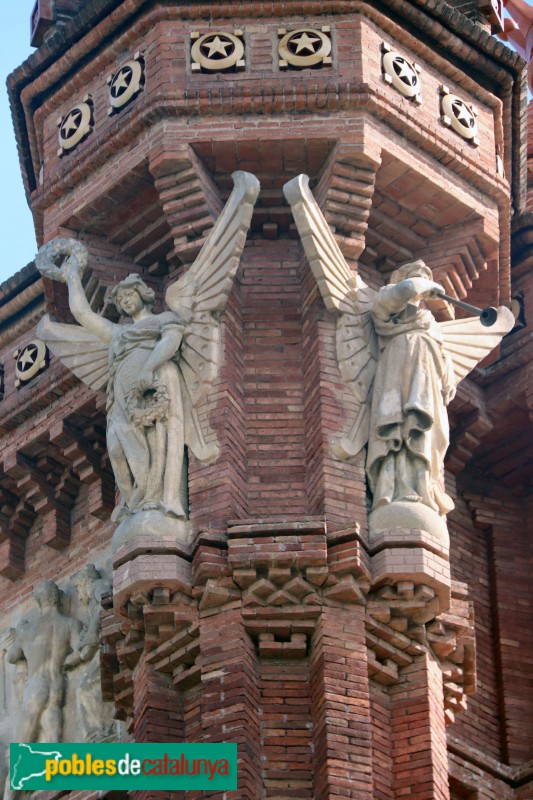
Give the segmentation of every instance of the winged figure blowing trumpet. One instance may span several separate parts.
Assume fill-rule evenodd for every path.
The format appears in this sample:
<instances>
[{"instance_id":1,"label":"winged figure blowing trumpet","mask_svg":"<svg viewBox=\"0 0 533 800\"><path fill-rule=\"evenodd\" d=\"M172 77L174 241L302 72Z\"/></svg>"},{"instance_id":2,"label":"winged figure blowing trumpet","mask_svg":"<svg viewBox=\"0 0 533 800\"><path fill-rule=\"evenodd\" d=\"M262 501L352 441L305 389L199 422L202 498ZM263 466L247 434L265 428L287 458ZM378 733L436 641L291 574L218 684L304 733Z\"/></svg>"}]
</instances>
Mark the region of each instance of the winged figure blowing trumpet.
<instances>
[{"instance_id":1,"label":"winged figure blowing trumpet","mask_svg":"<svg viewBox=\"0 0 533 800\"><path fill-rule=\"evenodd\" d=\"M515 323L512 313L505 306L485 315L438 323L422 302L432 296L445 294L443 288L433 280L431 269L421 260L405 264L392 273L389 284L376 291L365 284L361 277L350 269L308 186L308 176L301 175L284 185L284 192L291 206L304 248L327 308L337 314L336 346L340 375L355 397L358 410L348 433L333 444L334 453L341 459L354 458L367 445L366 474L372 497L371 527L419 527L434 515L444 518L454 505L445 491L443 479L444 458L449 442L449 427L446 407L455 394L457 384L495 347Z\"/></svg>"}]
</instances>

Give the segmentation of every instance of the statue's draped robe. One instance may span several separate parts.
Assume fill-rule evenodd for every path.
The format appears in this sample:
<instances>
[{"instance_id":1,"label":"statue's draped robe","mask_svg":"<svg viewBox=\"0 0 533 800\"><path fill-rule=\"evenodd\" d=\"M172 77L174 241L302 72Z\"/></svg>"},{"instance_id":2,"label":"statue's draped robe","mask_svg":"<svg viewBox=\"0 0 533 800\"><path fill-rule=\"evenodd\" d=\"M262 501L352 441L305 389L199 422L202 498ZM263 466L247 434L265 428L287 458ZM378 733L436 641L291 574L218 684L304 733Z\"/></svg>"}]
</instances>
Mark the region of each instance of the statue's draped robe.
<instances>
[{"instance_id":1,"label":"statue's draped robe","mask_svg":"<svg viewBox=\"0 0 533 800\"><path fill-rule=\"evenodd\" d=\"M441 332L431 313L410 303L399 313L390 315L385 303L388 286L378 292L372 313L376 332L379 338L380 353L373 385L367 463L367 471L374 498L374 507L395 501L418 499L441 514L447 513L453 506L452 500L444 491L444 481L441 473L444 456L449 443L449 425L445 406L454 393L453 365L443 352Z\"/></svg>"},{"instance_id":2,"label":"statue's draped robe","mask_svg":"<svg viewBox=\"0 0 533 800\"><path fill-rule=\"evenodd\" d=\"M181 515L180 486L183 448L186 443L198 457L205 457L207 446L203 440L196 411L192 406L179 367L179 351L154 373L157 395L148 394L145 406L150 417L150 406L155 410L153 424L143 424L132 417L132 409L144 401L136 388L139 376L154 348L167 332L181 332L183 326L177 315L170 311L145 318L131 324L117 326L109 351L108 416L108 449L125 505L129 511L139 510L146 506L161 508L167 513ZM131 477L131 485L118 477L125 460Z\"/></svg>"}]
</instances>

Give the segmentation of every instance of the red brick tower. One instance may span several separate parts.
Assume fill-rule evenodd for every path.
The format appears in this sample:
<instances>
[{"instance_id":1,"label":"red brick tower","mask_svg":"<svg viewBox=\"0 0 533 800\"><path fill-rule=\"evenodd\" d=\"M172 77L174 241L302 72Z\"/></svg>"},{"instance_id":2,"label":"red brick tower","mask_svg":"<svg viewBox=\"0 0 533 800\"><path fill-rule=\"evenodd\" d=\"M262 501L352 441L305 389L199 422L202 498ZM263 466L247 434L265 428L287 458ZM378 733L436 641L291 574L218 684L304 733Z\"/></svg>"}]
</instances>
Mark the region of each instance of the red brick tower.
<instances>
[{"instance_id":1,"label":"red brick tower","mask_svg":"<svg viewBox=\"0 0 533 800\"><path fill-rule=\"evenodd\" d=\"M201 4L139 0L80 0L76 3L38 4L34 21L35 54L8 78L24 180L40 244L60 235L81 239L92 256L86 291L94 308L113 318L105 290L132 271L141 274L162 300L166 288L191 265L229 193L234 169L256 174L263 186L240 267L223 319L223 365L202 417L216 432L222 456L209 467L188 459L188 499L195 540L192 552L158 539L123 547L113 558L113 593L104 598L101 638L103 692L135 741L235 741L239 747L239 787L228 799L525 800L532 796L533 728L530 529L531 333L527 326L531 221L526 211L525 74L523 61L490 34L498 22L491 3L408 0ZM338 373L334 317L325 307L282 192L283 183L303 172L310 176L313 191L348 262L372 287L380 287L399 264L422 257L451 296L482 306L515 303L519 322L495 355L463 381L450 409L452 441L447 460L447 487L457 506L449 516L450 548L430 531L397 528L370 541L363 456L341 462L330 447L352 417L354 401ZM0 605L9 620L43 576L63 584L87 562L108 559L115 488L105 449L105 397L87 388L44 350L30 376L19 360L45 307L60 321L71 322L66 291L28 267L1 287L0 324L3 369L0 560Z\"/></svg>"}]
</instances>

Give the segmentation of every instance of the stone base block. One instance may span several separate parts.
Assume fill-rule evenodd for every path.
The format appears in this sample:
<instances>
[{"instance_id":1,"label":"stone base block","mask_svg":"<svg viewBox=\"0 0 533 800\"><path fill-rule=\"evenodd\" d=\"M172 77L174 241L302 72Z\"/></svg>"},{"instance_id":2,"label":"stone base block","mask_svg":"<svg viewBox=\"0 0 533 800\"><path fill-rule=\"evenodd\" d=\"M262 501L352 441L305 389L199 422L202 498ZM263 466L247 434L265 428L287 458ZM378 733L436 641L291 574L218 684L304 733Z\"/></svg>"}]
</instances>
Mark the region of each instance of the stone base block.
<instances>
[{"instance_id":1,"label":"stone base block","mask_svg":"<svg viewBox=\"0 0 533 800\"><path fill-rule=\"evenodd\" d=\"M449 547L447 530L445 540L441 533L429 532L425 530L413 528L408 529L396 527L387 530L375 531L371 534L369 547L371 554L375 554L380 551L385 549L400 548L421 548L429 551L441 557L448 562L449 554Z\"/></svg>"},{"instance_id":2,"label":"stone base block","mask_svg":"<svg viewBox=\"0 0 533 800\"><path fill-rule=\"evenodd\" d=\"M157 510L148 510L135 513L120 522L112 538L113 564L113 588L114 606L118 613L123 613L129 599L144 592L150 594L155 589L168 589L171 594L180 591L190 595L192 562L190 525L187 521L170 517Z\"/></svg>"},{"instance_id":3,"label":"stone base block","mask_svg":"<svg viewBox=\"0 0 533 800\"><path fill-rule=\"evenodd\" d=\"M395 502L378 508L369 515L369 550L371 557L373 586L406 581L419 585L430 586L435 592L439 600L441 613L450 607L449 536L445 518L421 503L407 502Z\"/></svg>"},{"instance_id":4,"label":"stone base block","mask_svg":"<svg viewBox=\"0 0 533 800\"><path fill-rule=\"evenodd\" d=\"M156 553L161 552L177 552L182 555L189 555L191 551L192 538L188 521L169 516L158 510L149 510L137 512L123 519L117 527L112 538L112 547L114 566L134 557L140 552Z\"/></svg>"},{"instance_id":5,"label":"stone base block","mask_svg":"<svg viewBox=\"0 0 533 800\"><path fill-rule=\"evenodd\" d=\"M369 533L370 547L374 550L374 538L382 532L401 529L405 531L413 530L426 532L435 542L439 541L437 549L449 552L449 537L445 516L440 515L422 503L408 502L395 502L380 507L370 513L369 518Z\"/></svg>"}]
</instances>

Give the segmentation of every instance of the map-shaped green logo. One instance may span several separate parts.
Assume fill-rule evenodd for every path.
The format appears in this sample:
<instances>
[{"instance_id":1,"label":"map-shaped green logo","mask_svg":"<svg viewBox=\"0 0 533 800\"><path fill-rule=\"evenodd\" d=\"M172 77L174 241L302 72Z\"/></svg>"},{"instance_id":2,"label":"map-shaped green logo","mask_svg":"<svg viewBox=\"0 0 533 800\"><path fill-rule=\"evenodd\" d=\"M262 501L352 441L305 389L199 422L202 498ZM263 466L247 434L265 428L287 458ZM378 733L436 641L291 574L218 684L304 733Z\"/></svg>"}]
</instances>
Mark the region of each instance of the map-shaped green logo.
<instances>
[{"instance_id":1,"label":"map-shaped green logo","mask_svg":"<svg viewBox=\"0 0 533 800\"><path fill-rule=\"evenodd\" d=\"M59 750L51 750L49 746L20 743L11 743L10 748L10 773L11 789L19 791L31 790L33 780L38 779L40 788L46 772L46 763L51 760L57 761L64 756Z\"/></svg>"},{"instance_id":2,"label":"map-shaped green logo","mask_svg":"<svg viewBox=\"0 0 533 800\"><path fill-rule=\"evenodd\" d=\"M132 743L128 742L98 743L55 743L11 743L10 748L10 785L13 792L43 790L53 791L94 790L98 791L129 790L172 790L176 791L194 789L216 791L236 790L237 786L237 743Z\"/></svg>"}]
</instances>

